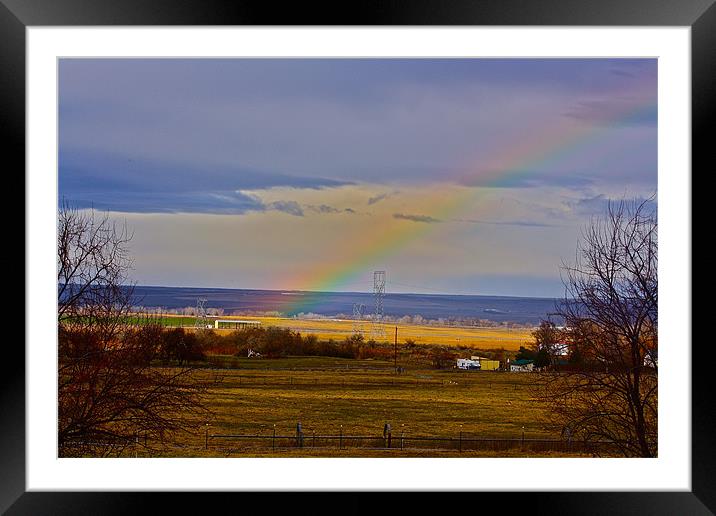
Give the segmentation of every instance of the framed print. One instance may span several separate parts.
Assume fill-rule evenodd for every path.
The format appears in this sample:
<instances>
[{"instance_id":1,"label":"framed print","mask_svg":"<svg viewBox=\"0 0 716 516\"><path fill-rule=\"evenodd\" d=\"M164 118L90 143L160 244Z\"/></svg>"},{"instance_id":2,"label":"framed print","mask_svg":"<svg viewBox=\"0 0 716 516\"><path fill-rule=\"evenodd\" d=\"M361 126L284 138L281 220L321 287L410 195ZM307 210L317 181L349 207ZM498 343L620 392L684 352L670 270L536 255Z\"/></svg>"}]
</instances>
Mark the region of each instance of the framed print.
<instances>
[{"instance_id":1,"label":"framed print","mask_svg":"<svg viewBox=\"0 0 716 516\"><path fill-rule=\"evenodd\" d=\"M707 166L706 130L712 125L715 7L709 2L595 6L571 1L512 6L489 2L366 4L350 19L317 5L268 13L252 2L168 5L162 10L115 4L3 2L3 109L11 151L26 172L26 350L11 358L25 373L4 377L3 506L9 514L125 510L145 491L476 491L510 491L531 504L597 514L618 503L626 512L711 514L716 502L709 478L713 461L704 359L691 344L691 168Z\"/></svg>"}]
</instances>

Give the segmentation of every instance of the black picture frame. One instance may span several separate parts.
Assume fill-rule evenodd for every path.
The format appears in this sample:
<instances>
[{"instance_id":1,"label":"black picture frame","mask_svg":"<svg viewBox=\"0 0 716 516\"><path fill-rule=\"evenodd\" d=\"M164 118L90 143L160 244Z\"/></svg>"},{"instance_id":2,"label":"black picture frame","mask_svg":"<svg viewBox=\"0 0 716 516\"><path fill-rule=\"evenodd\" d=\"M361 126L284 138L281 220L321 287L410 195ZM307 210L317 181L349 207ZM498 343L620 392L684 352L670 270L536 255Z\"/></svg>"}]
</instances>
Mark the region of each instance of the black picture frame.
<instances>
[{"instance_id":1,"label":"black picture frame","mask_svg":"<svg viewBox=\"0 0 716 516\"><path fill-rule=\"evenodd\" d=\"M692 112L692 168L704 174L715 169L711 139L716 109L716 11L713 0L450 0L393 0L385 1L275 3L269 1L165 0L0 0L0 130L4 147L5 176L20 177L14 170L25 170L25 29L32 26L175 25L420 25L687 26L691 28ZM711 438L714 428L713 405L707 380L709 363L692 346L692 492L480 493L481 506L486 497L543 514L713 514L716 510L716 449ZM11 350L8 342L3 358L7 366L0 378L0 429L0 510L12 514L117 514L149 507L146 497L159 497L164 512L186 512L193 507L185 494L37 492L25 492L25 353L16 343ZM328 512L368 512L378 505L377 494L354 493ZM213 494L212 505L230 497L245 507L257 502L255 493ZM310 505L313 513L325 507L325 498L319 493L298 494L300 505ZM289 510L285 496L271 495L271 507ZM422 493L412 494L410 504L424 504Z\"/></svg>"}]
</instances>

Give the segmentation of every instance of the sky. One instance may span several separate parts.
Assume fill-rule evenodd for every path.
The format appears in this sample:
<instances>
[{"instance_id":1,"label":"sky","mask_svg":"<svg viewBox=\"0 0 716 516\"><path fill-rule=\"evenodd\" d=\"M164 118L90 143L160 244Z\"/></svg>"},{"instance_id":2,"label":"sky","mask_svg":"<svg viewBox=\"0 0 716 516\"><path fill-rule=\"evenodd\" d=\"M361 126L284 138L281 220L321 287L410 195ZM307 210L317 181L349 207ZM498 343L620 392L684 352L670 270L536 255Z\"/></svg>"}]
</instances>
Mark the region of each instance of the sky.
<instances>
[{"instance_id":1,"label":"sky","mask_svg":"<svg viewBox=\"0 0 716 516\"><path fill-rule=\"evenodd\" d=\"M559 266L573 258L581 230L604 211L610 199L644 199L657 193L657 62L653 59L389 59L61 59L59 65L59 197L79 208L97 210L126 223L134 233L130 248L134 264L131 275L138 284L149 285L328 291L372 291L373 270L386 270L386 292L403 292L558 297L564 294Z\"/></svg>"}]
</instances>

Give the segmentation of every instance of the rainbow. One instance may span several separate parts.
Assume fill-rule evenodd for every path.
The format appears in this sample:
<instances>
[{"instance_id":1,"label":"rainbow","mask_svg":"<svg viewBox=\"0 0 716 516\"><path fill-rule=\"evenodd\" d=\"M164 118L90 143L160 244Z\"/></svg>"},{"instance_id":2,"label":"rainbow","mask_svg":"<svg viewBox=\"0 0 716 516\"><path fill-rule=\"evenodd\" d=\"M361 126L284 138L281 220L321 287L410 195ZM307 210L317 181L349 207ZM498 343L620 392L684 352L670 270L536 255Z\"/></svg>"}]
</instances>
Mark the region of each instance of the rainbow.
<instances>
[{"instance_id":1,"label":"rainbow","mask_svg":"<svg viewBox=\"0 0 716 516\"><path fill-rule=\"evenodd\" d=\"M433 190L426 195L422 204L423 213L441 221L453 219L470 209L474 209L485 192L485 187L498 187L516 179L528 178L531 171L562 160L584 147L608 136L610 129L655 113L657 108L656 102L652 99L634 106L609 112L609 119L597 124L576 125L565 122L550 128L533 128L526 136L510 148L495 152L491 159L474 167L470 173L449 178L454 182L464 185L479 184L480 188L464 188L448 193ZM284 285L291 285L291 289L312 292L305 296L288 296L280 311L289 314L310 311L321 299L320 292L334 291L378 267L381 261L405 247L409 243L434 231L439 224L413 222L397 219L390 219L372 231L351 239L332 258L331 263L321 262L307 270L301 270L280 282Z\"/></svg>"}]
</instances>

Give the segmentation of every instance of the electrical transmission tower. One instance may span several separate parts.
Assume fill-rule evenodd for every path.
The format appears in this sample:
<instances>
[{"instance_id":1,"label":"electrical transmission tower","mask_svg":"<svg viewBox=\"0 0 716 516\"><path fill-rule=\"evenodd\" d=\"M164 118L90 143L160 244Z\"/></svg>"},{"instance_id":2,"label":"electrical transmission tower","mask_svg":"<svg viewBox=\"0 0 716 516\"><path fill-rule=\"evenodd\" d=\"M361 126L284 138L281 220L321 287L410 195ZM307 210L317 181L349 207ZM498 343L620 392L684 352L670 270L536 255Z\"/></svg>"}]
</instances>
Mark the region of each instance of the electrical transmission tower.
<instances>
[{"instance_id":1,"label":"electrical transmission tower","mask_svg":"<svg viewBox=\"0 0 716 516\"><path fill-rule=\"evenodd\" d=\"M208 327L209 321L206 310L205 305L208 299L204 298L197 298L196 314L195 325L195 329L205 329Z\"/></svg>"},{"instance_id":2,"label":"electrical transmission tower","mask_svg":"<svg viewBox=\"0 0 716 516\"><path fill-rule=\"evenodd\" d=\"M385 293L386 275L386 271L374 271L374 285L375 309L373 320L372 334L374 338L384 338L386 335L382 322L383 314L383 301Z\"/></svg>"},{"instance_id":3,"label":"electrical transmission tower","mask_svg":"<svg viewBox=\"0 0 716 516\"><path fill-rule=\"evenodd\" d=\"M365 305L358 303L353 303L353 333L357 335L363 335L363 322L362 322Z\"/></svg>"}]
</instances>

